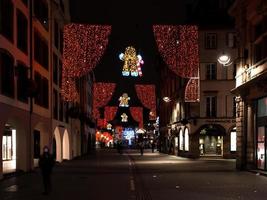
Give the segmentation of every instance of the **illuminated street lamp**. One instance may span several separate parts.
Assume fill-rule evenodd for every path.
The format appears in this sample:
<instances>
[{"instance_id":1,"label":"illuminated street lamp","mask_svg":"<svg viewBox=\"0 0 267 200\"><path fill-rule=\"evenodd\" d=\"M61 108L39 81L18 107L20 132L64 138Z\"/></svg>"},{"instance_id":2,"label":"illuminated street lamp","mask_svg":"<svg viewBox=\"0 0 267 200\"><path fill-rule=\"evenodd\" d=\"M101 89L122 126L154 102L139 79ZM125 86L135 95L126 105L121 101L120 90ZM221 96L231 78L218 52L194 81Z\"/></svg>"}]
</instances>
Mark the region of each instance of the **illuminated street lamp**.
<instances>
[{"instance_id":1,"label":"illuminated street lamp","mask_svg":"<svg viewBox=\"0 0 267 200\"><path fill-rule=\"evenodd\" d=\"M171 100L169 97L165 96L164 98L163 96L163 101L168 102L172 101Z\"/></svg>"},{"instance_id":2,"label":"illuminated street lamp","mask_svg":"<svg viewBox=\"0 0 267 200\"><path fill-rule=\"evenodd\" d=\"M223 54L220 55L217 60L218 60L219 63L225 66L228 66L232 64L231 59L232 58L228 55L223 53Z\"/></svg>"}]
</instances>

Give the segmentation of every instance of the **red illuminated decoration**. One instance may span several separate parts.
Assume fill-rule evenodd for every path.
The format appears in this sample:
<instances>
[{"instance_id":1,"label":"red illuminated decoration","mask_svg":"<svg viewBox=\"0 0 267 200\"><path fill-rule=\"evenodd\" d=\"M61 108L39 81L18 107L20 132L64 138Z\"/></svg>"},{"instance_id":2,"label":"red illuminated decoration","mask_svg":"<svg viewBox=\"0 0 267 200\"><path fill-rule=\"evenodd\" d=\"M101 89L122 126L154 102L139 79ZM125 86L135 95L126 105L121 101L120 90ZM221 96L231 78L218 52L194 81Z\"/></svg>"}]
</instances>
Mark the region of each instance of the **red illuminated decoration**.
<instances>
[{"instance_id":1,"label":"red illuminated decoration","mask_svg":"<svg viewBox=\"0 0 267 200\"><path fill-rule=\"evenodd\" d=\"M112 121L114 118L117 112L118 108L119 107L111 106L106 106L105 108L104 115L106 120L108 121Z\"/></svg>"},{"instance_id":2,"label":"red illuminated decoration","mask_svg":"<svg viewBox=\"0 0 267 200\"><path fill-rule=\"evenodd\" d=\"M93 88L93 115L94 119L98 119L100 116L99 111L98 109L106 105L110 100L114 92L116 84L114 83L104 83L100 82L98 83L94 83Z\"/></svg>"},{"instance_id":3,"label":"red illuminated decoration","mask_svg":"<svg viewBox=\"0 0 267 200\"><path fill-rule=\"evenodd\" d=\"M102 119L98 118L97 121L97 127L101 129L104 128L106 128L107 124L107 123L106 119Z\"/></svg>"},{"instance_id":4,"label":"red illuminated decoration","mask_svg":"<svg viewBox=\"0 0 267 200\"><path fill-rule=\"evenodd\" d=\"M199 79L197 78L190 78L190 79L186 86L185 93L185 102L199 102Z\"/></svg>"},{"instance_id":5,"label":"red illuminated decoration","mask_svg":"<svg viewBox=\"0 0 267 200\"><path fill-rule=\"evenodd\" d=\"M156 101L155 90L155 86L153 85L135 85L136 92L138 97L141 101L141 102L146 108L150 109L149 119L151 120L155 120L156 118Z\"/></svg>"},{"instance_id":6,"label":"red illuminated decoration","mask_svg":"<svg viewBox=\"0 0 267 200\"><path fill-rule=\"evenodd\" d=\"M62 77L66 77L62 79L62 91L63 99L67 101L77 101L77 92L75 84L75 79L84 75L91 71L97 65L105 50L108 43L108 37L111 31L111 26L101 25L72 24L74 23L64 26L64 36L63 59L63 64Z\"/></svg>"},{"instance_id":7,"label":"red illuminated decoration","mask_svg":"<svg viewBox=\"0 0 267 200\"><path fill-rule=\"evenodd\" d=\"M186 78L196 77L197 75L199 64L198 38L198 30L197 26L189 25L180 25L176 26L172 25L154 25L153 28L154 34L159 51L163 59L172 71L179 76Z\"/></svg>"},{"instance_id":8,"label":"red illuminated decoration","mask_svg":"<svg viewBox=\"0 0 267 200\"><path fill-rule=\"evenodd\" d=\"M139 124L139 128L143 128L143 108L141 107L130 107L130 111L131 115L135 121L137 121Z\"/></svg>"}]
</instances>

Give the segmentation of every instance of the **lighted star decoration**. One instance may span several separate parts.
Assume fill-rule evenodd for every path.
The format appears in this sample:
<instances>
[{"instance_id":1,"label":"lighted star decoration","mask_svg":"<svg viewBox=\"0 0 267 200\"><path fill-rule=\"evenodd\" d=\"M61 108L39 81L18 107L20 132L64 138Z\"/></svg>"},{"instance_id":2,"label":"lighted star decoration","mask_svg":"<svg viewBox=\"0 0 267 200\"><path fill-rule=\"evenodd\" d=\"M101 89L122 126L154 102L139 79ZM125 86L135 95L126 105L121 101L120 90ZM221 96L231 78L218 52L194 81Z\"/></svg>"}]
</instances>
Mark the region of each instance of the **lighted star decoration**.
<instances>
[{"instance_id":1,"label":"lighted star decoration","mask_svg":"<svg viewBox=\"0 0 267 200\"><path fill-rule=\"evenodd\" d=\"M123 113L121 116L122 119L120 120L123 122L127 122L128 121L128 117L126 113Z\"/></svg>"},{"instance_id":2,"label":"lighted star decoration","mask_svg":"<svg viewBox=\"0 0 267 200\"><path fill-rule=\"evenodd\" d=\"M119 107L129 107L128 100L129 102L130 98L127 93L123 93L121 97L119 99L120 102Z\"/></svg>"},{"instance_id":3,"label":"lighted star decoration","mask_svg":"<svg viewBox=\"0 0 267 200\"><path fill-rule=\"evenodd\" d=\"M135 48L131 46L130 46L125 49L125 53L121 53L119 56L120 60L124 61L124 63L122 73L123 76L130 76L130 75L135 77L140 76L142 76L142 69L141 69L144 62L141 55L137 55L136 52Z\"/></svg>"}]
</instances>

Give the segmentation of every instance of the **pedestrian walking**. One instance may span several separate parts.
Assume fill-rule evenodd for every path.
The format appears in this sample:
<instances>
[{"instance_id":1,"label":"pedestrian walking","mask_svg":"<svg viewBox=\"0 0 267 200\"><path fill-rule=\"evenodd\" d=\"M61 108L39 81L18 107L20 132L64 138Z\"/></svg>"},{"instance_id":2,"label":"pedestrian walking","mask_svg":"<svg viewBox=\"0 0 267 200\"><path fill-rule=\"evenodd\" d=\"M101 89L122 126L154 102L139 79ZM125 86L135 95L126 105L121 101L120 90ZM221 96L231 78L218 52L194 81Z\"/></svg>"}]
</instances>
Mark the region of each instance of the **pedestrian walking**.
<instances>
[{"instance_id":1,"label":"pedestrian walking","mask_svg":"<svg viewBox=\"0 0 267 200\"><path fill-rule=\"evenodd\" d=\"M48 146L45 146L43 149L43 153L40 158L39 161L39 166L41 170L43 181L44 190L43 194L46 195L51 191L51 175L53 167L55 163L53 156L50 154Z\"/></svg>"}]
</instances>

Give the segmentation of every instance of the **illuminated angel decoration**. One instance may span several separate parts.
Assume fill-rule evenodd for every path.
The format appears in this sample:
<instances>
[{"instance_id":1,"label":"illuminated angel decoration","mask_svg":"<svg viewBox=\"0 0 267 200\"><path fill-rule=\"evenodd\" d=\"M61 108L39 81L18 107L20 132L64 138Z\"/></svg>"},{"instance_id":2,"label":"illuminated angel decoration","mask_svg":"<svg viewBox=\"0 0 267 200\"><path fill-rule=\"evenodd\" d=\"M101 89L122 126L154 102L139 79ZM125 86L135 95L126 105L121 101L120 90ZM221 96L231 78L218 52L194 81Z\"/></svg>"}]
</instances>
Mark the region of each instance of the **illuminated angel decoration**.
<instances>
[{"instance_id":1,"label":"illuminated angel decoration","mask_svg":"<svg viewBox=\"0 0 267 200\"><path fill-rule=\"evenodd\" d=\"M111 130L112 128L112 124L108 123L107 126L107 130Z\"/></svg>"},{"instance_id":2,"label":"illuminated angel decoration","mask_svg":"<svg viewBox=\"0 0 267 200\"><path fill-rule=\"evenodd\" d=\"M130 46L128 47L127 47L124 54L122 52L119 56L120 60L124 61L124 63L122 73L123 76L129 76L129 75L137 77L138 76L142 76L142 72L141 68L144 63L144 62L142 59L141 55L137 55L136 52L135 48L131 46Z\"/></svg>"},{"instance_id":3,"label":"illuminated angel decoration","mask_svg":"<svg viewBox=\"0 0 267 200\"><path fill-rule=\"evenodd\" d=\"M128 107L129 106L128 102L130 99L130 98L127 93L123 93L121 97L119 99L120 103L119 106L122 107Z\"/></svg>"},{"instance_id":4,"label":"illuminated angel decoration","mask_svg":"<svg viewBox=\"0 0 267 200\"><path fill-rule=\"evenodd\" d=\"M127 122L128 120L128 115L127 117L126 113L123 113L121 116L122 119L120 120L123 122Z\"/></svg>"}]
</instances>

